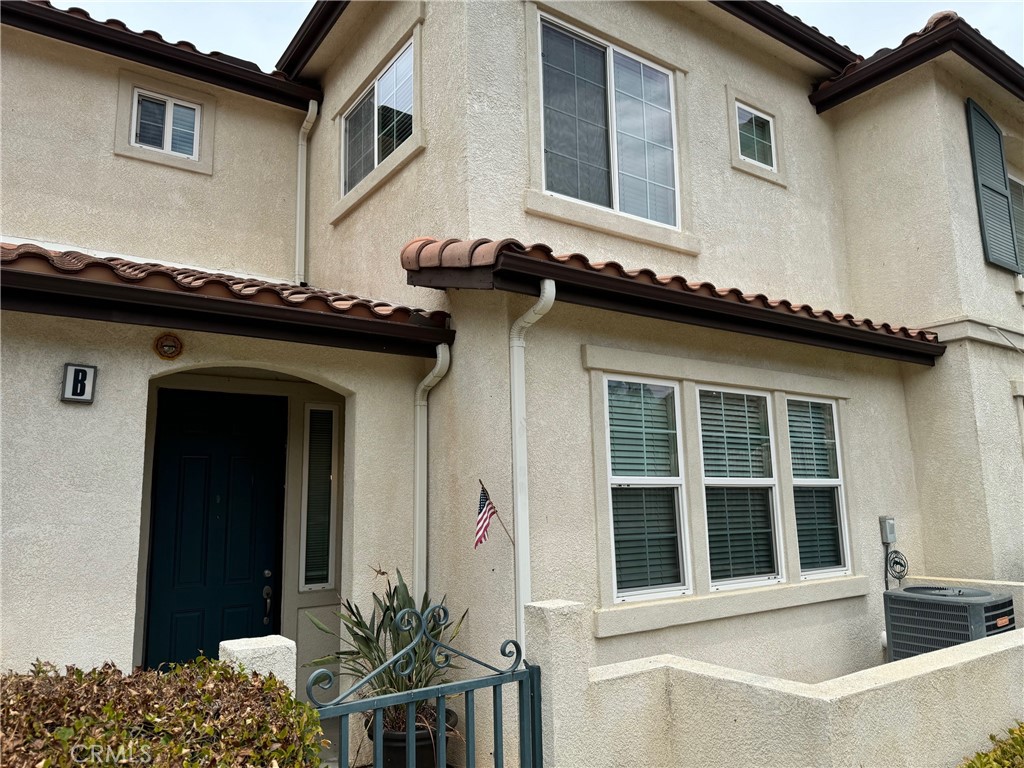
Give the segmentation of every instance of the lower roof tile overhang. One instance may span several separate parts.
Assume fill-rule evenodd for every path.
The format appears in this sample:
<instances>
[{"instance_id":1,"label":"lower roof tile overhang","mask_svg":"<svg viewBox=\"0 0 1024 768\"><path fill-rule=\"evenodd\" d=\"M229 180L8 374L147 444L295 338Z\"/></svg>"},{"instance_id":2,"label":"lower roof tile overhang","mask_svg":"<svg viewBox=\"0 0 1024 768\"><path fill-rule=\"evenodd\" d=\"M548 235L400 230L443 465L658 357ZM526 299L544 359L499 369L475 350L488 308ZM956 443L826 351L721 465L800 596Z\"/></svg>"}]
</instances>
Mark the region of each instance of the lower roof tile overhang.
<instances>
[{"instance_id":1,"label":"lower roof tile overhang","mask_svg":"<svg viewBox=\"0 0 1024 768\"><path fill-rule=\"evenodd\" d=\"M493 262L476 266L412 266L412 258L404 258L408 284L421 287L499 290L539 296L541 279L550 279L555 282L557 300L589 307L752 335L931 366L946 349L932 334L872 325L866 322L851 324L843 318L832 320L736 300L737 292L729 291L711 295L675 290L660 283L646 269L626 276L611 274L577 255L567 258L537 258L515 240L490 244L495 251ZM407 253L417 246L415 241L405 248Z\"/></svg>"},{"instance_id":2,"label":"lower roof tile overhang","mask_svg":"<svg viewBox=\"0 0 1024 768\"><path fill-rule=\"evenodd\" d=\"M436 312L421 318L416 311L404 320L375 319L330 311L318 311L266 301L223 297L181 290L172 290L116 281L84 279L73 274L59 274L36 259L34 264L4 264L0 284L0 305L4 310L231 335L427 358L435 358L438 344L452 344L456 332L447 327L447 315Z\"/></svg>"}]
</instances>

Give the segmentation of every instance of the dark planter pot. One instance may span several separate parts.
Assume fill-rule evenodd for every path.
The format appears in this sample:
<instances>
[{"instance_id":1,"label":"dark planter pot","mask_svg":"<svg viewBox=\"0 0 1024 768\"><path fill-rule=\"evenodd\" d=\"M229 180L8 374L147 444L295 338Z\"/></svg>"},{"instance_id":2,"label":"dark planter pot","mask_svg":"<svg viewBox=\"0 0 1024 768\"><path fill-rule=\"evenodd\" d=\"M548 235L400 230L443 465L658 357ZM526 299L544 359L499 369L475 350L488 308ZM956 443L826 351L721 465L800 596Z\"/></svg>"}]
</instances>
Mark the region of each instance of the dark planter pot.
<instances>
[{"instance_id":1,"label":"dark planter pot","mask_svg":"<svg viewBox=\"0 0 1024 768\"><path fill-rule=\"evenodd\" d=\"M406 733L402 731L396 731L384 730L383 735L383 768L406 768ZM435 730L422 727L415 730L415 762L416 768L436 768L436 747L437 735ZM458 721L457 714L451 710L446 710L446 729L449 733L453 731ZM368 735L372 743L373 738L372 721L368 725Z\"/></svg>"}]
</instances>

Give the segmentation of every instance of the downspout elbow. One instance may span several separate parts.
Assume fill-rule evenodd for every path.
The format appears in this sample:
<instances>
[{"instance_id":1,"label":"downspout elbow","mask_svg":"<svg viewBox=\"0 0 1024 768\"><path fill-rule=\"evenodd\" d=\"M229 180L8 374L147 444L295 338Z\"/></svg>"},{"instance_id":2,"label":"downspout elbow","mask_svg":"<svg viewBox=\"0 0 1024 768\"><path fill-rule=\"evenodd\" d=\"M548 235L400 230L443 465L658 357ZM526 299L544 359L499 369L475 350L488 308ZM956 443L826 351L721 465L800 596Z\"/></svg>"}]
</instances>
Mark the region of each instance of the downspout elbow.
<instances>
[{"instance_id":1,"label":"downspout elbow","mask_svg":"<svg viewBox=\"0 0 1024 768\"><path fill-rule=\"evenodd\" d=\"M310 99L306 117L300 128L298 142L297 176L296 217L295 250L295 284L304 285L306 281L306 208L307 153L308 135L317 118L318 110L318 103Z\"/></svg>"},{"instance_id":2,"label":"downspout elbow","mask_svg":"<svg viewBox=\"0 0 1024 768\"><path fill-rule=\"evenodd\" d=\"M549 278L541 281L541 291L537 302L514 322L510 330L509 341L510 346L525 347L525 335L528 329L543 317L550 310L554 303L556 294L555 282Z\"/></svg>"}]
</instances>

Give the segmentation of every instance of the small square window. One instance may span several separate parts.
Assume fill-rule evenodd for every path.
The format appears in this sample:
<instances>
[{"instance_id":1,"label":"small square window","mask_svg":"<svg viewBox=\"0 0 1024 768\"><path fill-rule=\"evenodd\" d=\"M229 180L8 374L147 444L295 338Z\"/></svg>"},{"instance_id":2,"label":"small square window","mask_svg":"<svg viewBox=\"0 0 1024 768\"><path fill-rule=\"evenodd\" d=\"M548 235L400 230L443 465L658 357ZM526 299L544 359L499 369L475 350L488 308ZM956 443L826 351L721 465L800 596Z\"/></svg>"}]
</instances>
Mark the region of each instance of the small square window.
<instances>
[{"instance_id":1,"label":"small square window","mask_svg":"<svg viewBox=\"0 0 1024 768\"><path fill-rule=\"evenodd\" d=\"M132 145L163 152L193 160L198 160L199 148L198 140L201 109L199 105L179 100L140 89L135 89L133 103L132 134Z\"/></svg>"},{"instance_id":2,"label":"small square window","mask_svg":"<svg viewBox=\"0 0 1024 768\"><path fill-rule=\"evenodd\" d=\"M411 40L386 67L365 93L346 114L343 121L344 160L343 165L344 191L345 195L412 135L414 106L413 79L413 44Z\"/></svg>"},{"instance_id":3,"label":"small square window","mask_svg":"<svg viewBox=\"0 0 1024 768\"><path fill-rule=\"evenodd\" d=\"M773 118L737 101L736 106L736 115L739 146L739 152L741 157L771 170L776 170Z\"/></svg>"}]
</instances>

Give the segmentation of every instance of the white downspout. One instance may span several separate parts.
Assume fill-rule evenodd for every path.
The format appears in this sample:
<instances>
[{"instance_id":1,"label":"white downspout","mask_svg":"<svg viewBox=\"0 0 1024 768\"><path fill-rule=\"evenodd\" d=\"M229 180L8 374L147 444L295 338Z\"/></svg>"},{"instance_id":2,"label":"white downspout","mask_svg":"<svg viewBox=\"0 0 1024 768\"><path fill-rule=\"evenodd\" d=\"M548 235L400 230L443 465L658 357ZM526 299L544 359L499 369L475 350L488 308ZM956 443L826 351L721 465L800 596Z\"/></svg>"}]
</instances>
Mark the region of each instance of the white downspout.
<instances>
[{"instance_id":1,"label":"white downspout","mask_svg":"<svg viewBox=\"0 0 1024 768\"><path fill-rule=\"evenodd\" d=\"M516 638L525 654L525 604L531 600L528 475L525 375L525 335L528 329L545 315L551 308L555 300L556 286L552 279L544 279L541 283L541 292L538 301L512 325L509 336L511 416L512 426L512 460L515 573Z\"/></svg>"},{"instance_id":2,"label":"white downspout","mask_svg":"<svg viewBox=\"0 0 1024 768\"><path fill-rule=\"evenodd\" d=\"M413 558L413 587L416 603L419 604L427 589L427 553L428 431L428 396L430 391L447 373L450 363L450 349L448 344L438 344L436 350L436 362L434 368L418 385L415 396L414 449L414 517Z\"/></svg>"},{"instance_id":3,"label":"white downspout","mask_svg":"<svg viewBox=\"0 0 1024 768\"><path fill-rule=\"evenodd\" d=\"M310 100L306 117L300 128L298 142L297 177L295 252L295 284L304 285L306 281L306 263L305 254L306 250L307 158L307 143L308 135L317 118L318 110L318 103L314 100Z\"/></svg>"}]
</instances>

